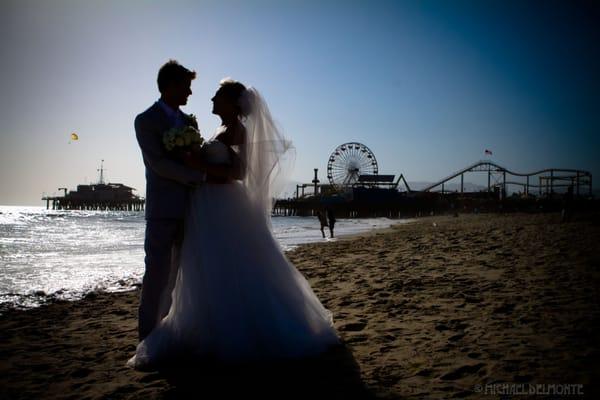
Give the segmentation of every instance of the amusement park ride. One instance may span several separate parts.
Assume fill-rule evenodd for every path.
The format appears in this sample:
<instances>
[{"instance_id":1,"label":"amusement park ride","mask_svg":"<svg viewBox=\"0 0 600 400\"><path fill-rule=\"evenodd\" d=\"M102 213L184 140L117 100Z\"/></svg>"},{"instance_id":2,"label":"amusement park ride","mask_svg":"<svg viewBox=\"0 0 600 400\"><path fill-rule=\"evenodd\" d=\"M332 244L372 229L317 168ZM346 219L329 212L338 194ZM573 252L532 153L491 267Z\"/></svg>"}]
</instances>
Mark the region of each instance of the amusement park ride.
<instances>
[{"instance_id":1,"label":"amusement park ride","mask_svg":"<svg viewBox=\"0 0 600 400\"><path fill-rule=\"evenodd\" d=\"M417 191L411 189L402 173L394 182L395 175L379 175L379 168L375 155L366 145L356 142L349 142L338 146L329 157L327 165L327 177L329 184L319 186L320 181L317 176L318 170L314 169L315 175L311 185L307 184L296 185L296 198L305 197L305 188L312 186L313 190L311 195L342 193L350 191L354 188L388 189L397 190L400 182L404 184L407 193L424 192L434 192L444 194L457 192L447 190L448 183L460 177L460 193L465 193L465 184L464 177L466 173L481 172L487 173L487 191L501 190L506 194L509 186L521 187L523 195L551 196L558 191L564 191L571 186L574 195L592 195L592 176L590 172L581 170L550 168L528 173L513 172L489 160L481 160Z\"/></svg>"}]
</instances>

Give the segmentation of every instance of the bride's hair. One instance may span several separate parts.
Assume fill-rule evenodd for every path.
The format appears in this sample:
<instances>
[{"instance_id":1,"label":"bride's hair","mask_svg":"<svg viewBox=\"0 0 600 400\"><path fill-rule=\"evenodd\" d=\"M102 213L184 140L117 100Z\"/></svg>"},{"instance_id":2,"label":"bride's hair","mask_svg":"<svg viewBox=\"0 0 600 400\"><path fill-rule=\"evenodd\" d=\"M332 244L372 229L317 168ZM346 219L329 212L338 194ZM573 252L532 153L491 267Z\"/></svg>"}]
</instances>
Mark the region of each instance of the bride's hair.
<instances>
[{"instance_id":1,"label":"bride's hair","mask_svg":"<svg viewBox=\"0 0 600 400\"><path fill-rule=\"evenodd\" d=\"M291 170L295 154L291 142L284 137L271 115L268 106L259 92L253 87L246 88L243 84L230 78L226 78L220 81L219 93L237 107L237 115L245 129L245 139L241 155L245 168L245 175L243 182L252 203L264 213L265 221L270 225L270 215L275 197L279 194L287 181L288 174Z\"/></svg>"},{"instance_id":2,"label":"bride's hair","mask_svg":"<svg viewBox=\"0 0 600 400\"><path fill-rule=\"evenodd\" d=\"M251 93L247 89L242 83L228 77L220 80L220 89L225 96L235 105L238 111L238 115L242 117L247 117L251 113L250 100Z\"/></svg>"}]
</instances>

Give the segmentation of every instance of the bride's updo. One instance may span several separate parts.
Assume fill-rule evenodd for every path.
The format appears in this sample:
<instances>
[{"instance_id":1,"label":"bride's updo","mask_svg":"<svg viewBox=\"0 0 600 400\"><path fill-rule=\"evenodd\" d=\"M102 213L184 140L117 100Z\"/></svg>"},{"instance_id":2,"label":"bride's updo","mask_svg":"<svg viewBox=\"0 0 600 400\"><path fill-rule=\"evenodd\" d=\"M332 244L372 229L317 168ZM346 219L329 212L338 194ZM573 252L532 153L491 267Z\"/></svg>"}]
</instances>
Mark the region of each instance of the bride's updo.
<instances>
[{"instance_id":1,"label":"bride's updo","mask_svg":"<svg viewBox=\"0 0 600 400\"><path fill-rule=\"evenodd\" d=\"M224 96L225 96L235 105L238 112L238 116L243 117L247 117L251 112L251 103L250 99L251 93L242 83L230 78L225 78L220 81L220 90Z\"/></svg>"}]
</instances>

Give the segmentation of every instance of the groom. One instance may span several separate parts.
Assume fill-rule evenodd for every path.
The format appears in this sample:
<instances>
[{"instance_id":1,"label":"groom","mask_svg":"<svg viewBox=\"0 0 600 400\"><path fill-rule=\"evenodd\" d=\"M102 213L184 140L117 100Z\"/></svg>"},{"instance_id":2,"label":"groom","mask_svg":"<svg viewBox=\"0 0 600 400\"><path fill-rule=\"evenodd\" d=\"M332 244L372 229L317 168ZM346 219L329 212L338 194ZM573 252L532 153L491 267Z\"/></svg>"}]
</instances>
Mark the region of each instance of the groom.
<instances>
[{"instance_id":1,"label":"groom","mask_svg":"<svg viewBox=\"0 0 600 400\"><path fill-rule=\"evenodd\" d=\"M146 171L146 199L145 214L146 220L145 243L145 269L138 318L138 330L140 342L145 338L168 312L171 300L170 294L177 271L181 246L183 240L184 220L189 188L195 186L205 181L205 173L185 166L169 156L162 142L162 134L173 127L193 125L197 128L196 120L181 111L178 107L186 105L188 96L192 94L191 83L197 74L187 69L174 60L170 60L160 68L157 81L161 97L151 107L136 117L135 122L136 136L141 149Z\"/></svg>"}]
</instances>

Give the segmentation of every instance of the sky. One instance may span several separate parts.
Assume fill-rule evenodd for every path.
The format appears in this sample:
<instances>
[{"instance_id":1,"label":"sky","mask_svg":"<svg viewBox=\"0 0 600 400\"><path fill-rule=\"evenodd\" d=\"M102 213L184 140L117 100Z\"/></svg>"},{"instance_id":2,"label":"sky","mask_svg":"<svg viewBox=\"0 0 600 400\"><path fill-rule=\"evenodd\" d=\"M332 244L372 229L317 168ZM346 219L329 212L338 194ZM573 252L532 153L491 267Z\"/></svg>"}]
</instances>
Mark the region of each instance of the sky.
<instances>
[{"instance_id":1,"label":"sky","mask_svg":"<svg viewBox=\"0 0 600 400\"><path fill-rule=\"evenodd\" d=\"M367 145L377 157L380 174L403 174L410 181L435 181L484 157L484 149L492 150L491 160L516 172L529 172L545 168L573 168L587 170L600 180L600 7L595 1L415 1L311 1L244 1L0 0L0 205L43 205L42 195L58 194L59 186L74 190L77 184L97 182L100 163L104 159L106 180L131 185L143 196L145 188L144 168L133 126L134 117L159 99L156 78L159 67L172 58L199 74L192 85L193 93L183 111L197 115L202 135L210 137L221 121L211 113L211 98L223 77L231 77L258 89L268 102L271 112L297 149L293 181L310 182L317 167L321 181L325 181L327 160L334 149L342 143L356 141ZM69 143L70 133L77 132L80 140Z\"/></svg>"}]
</instances>

